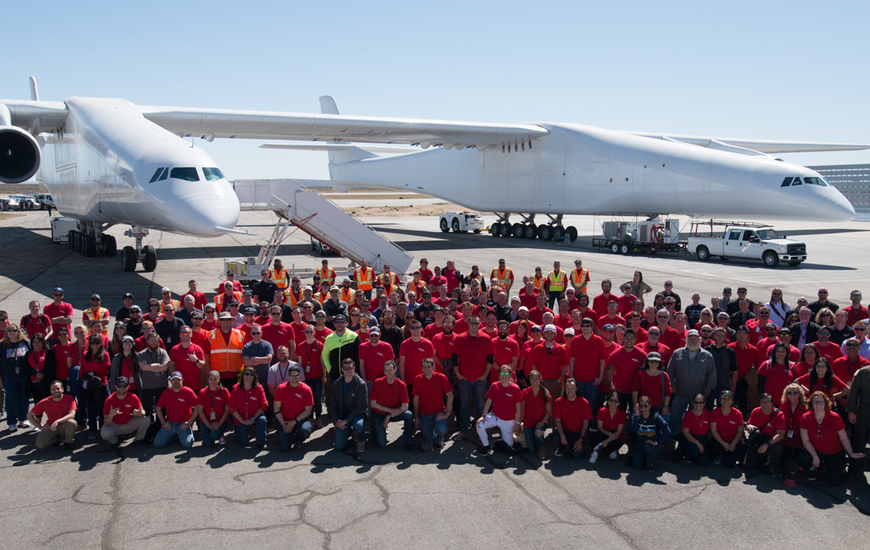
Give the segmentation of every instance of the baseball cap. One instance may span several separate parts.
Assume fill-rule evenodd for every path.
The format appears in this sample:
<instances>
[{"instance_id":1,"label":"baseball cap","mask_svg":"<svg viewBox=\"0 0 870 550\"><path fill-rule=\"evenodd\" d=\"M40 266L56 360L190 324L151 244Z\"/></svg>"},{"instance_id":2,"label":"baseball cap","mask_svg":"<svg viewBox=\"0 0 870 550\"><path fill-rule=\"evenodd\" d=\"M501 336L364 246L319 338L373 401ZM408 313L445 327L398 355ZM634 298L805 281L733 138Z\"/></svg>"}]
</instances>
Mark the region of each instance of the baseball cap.
<instances>
[{"instance_id":1,"label":"baseball cap","mask_svg":"<svg viewBox=\"0 0 870 550\"><path fill-rule=\"evenodd\" d=\"M129 312L137 311L141 312L141 310L140 306L134 304L129 308Z\"/></svg>"},{"instance_id":2,"label":"baseball cap","mask_svg":"<svg viewBox=\"0 0 870 550\"><path fill-rule=\"evenodd\" d=\"M524 311L529 312L529 308L528 310L527 306L522 306L517 310L520 311Z\"/></svg>"},{"instance_id":3,"label":"baseball cap","mask_svg":"<svg viewBox=\"0 0 870 550\"><path fill-rule=\"evenodd\" d=\"M541 331L542 329L540 325L533 325L530 329L530 331Z\"/></svg>"},{"instance_id":4,"label":"baseball cap","mask_svg":"<svg viewBox=\"0 0 870 550\"><path fill-rule=\"evenodd\" d=\"M248 316L248 315L252 316L256 314L256 310L254 308L250 307L246 307L243 312L243 315Z\"/></svg>"},{"instance_id":5,"label":"baseball cap","mask_svg":"<svg viewBox=\"0 0 870 550\"><path fill-rule=\"evenodd\" d=\"M544 327L544 331L548 331L557 332L555 325L551 324L549 324Z\"/></svg>"},{"instance_id":6,"label":"baseball cap","mask_svg":"<svg viewBox=\"0 0 870 550\"><path fill-rule=\"evenodd\" d=\"M126 335L122 338L122 342L135 342L135 340L132 336Z\"/></svg>"},{"instance_id":7,"label":"baseball cap","mask_svg":"<svg viewBox=\"0 0 870 550\"><path fill-rule=\"evenodd\" d=\"M57 287L52 291L55 292L64 293L64 292L63 288L59 287Z\"/></svg>"},{"instance_id":8,"label":"baseball cap","mask_svg":"<svg viewBox=\"0 0 870 550\"><path fill-rule=\"evenodd\" d=\"M647 357L648 360L653 361L657 361L661 362L661 355L657 352L650 352Z\"/></svg>"},{"instance_id":9,"label":"baseball cap","mask_svg":"<svg viewBox=\"0 0 870 550\"><path fill-rule=\"evenodd\" d=\"M607 323L609 324L605 324L602 328L602 330L607 331L615 331L615 328L613 324Z\"/></svg>"},{"instance_id":10,"label":"baseball cap","mask_svg":"<svg viewBox=\"0 0 870 550\"><path fill-rule=\"evenodd\" d=\"M687 332L687 337L695 336L700 337L700 334L698 330L692 329Z\"/></svg>"},{"instance_id":11,"label":"baseball cap","mask_svg":"<svg viewBox=\"0 0 870 550\"><path fill-rule=\"evenodd\" d=\"M231 300L228 305L228 306L232 307L233 306L238 306L240 305L238 301L236 300Z\"/></svg>"},{"instance_id":12,"label":"baseball cap","mask_svg":"<svg viewBox=\"0 0 870 550\"><path fill-rule=\"evenodd\" d=\"M174 371L170 376L170 380L178 378L179 379L183 379L182 373L178 371Z\"/></svg>"},{"instance_id":13,"label":"baseball cap","mask_svg":"<svg viewBox=\"0 0 870 550\"><path fill-rule=\"evenodd\" d=\"M288 374L291 372L296 372L300 374L301 376L302 372L302 368L297 364L292 364L288 369Z\"/></svg>"},{"instance_id":14,"label":"baseball cap","mask_svg":"<svg viewBox=\"0 0 870 550\"><path fill-rule=\"evenodd\" d=\"M91 299L101 300L101 299L100 295L95 293L96 294L92 294L90 298Z\"/></svg>"},{"instance_id":15,"label":"baseball cap","mask_svg":"<svg viewBox=\"0 0 870 550\"><path fill-rule=\"evenodd\" d=\"M123 298L126 298L135 299L133 294L129 292L128 292L123 295Z\"/></svg>"},{"instance_id":16,"label":"baseball cap","mask_svg":"<svg viewBox=\"0 0 870 550\"><path fill-rule=\"evenodd\" d=\"M335 316L334 321L337 322L347 322L347 319L345 315L343 314L339 314Z\"/></svg>"},{"instance_id":17,"label":"baseball cap","mask_svg":"<svg viewBox=\"0 0 870 550\"><path fill-rule=\"evenodd\" d=\"M380 329L377 327L373 327L369 329L369 335L380 335Z\"/></svg>"},{"instance_id":18,"label":"baseball cap","mask_svg":"<svg viewBox=\"0 0 870 550\"><path fill-rule=\"evenodd\" d=\"M129 381L127 377L122 376L118 376L116 380L115 384L118 385L122 384L129 385Z\"/></svg>"},{"instance_id":19,"label":"baseball cap","mask_svg":"<svg viewBox=\"0 0 870 550\"><path fill-rule=\"evenodd\" d=\"M567 336L574 336L575 334L575 330L571 327L568 328L564 330L564 335Z\"/></svg>"}]
</instances>

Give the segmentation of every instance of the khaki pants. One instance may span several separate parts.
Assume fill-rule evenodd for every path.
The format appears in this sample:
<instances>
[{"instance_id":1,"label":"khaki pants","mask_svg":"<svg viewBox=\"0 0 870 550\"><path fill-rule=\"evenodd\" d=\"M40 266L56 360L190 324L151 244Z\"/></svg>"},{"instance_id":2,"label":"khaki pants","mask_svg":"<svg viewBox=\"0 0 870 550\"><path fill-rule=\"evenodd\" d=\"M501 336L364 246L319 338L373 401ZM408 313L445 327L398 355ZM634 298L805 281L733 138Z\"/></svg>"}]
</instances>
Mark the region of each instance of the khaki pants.
<instances>
[{"instance_id":1,"label":"khaki pants","mask_svg":"<svg viewBox=\"0 0 870 550\"><path fill-rule=\"evenodd\" d=\"M70 420L65 422L59 423L56 430L52 431L49 424L43 425L36 437L35 444L37 448L42 449L55 443L59 437L63 437L65 443L72 443L77 427L75 420Z\"/></svg>"},{"instance_id":2,"label":"khaki pants","mask_svg":"<svg viewBox=\"0 0 870 550\"><path fill-rule=\"evenodd\" d=\"M115 423L103 425L100 431L101 437L108 442L113 445L118 442L118 436L123 435L127 435L136 432L135 439L140 442L145 439L147 431L151 423L150 419L147 417L131 417L129 421L125 424L117 424Z\"/></svg>"}]
</instances>

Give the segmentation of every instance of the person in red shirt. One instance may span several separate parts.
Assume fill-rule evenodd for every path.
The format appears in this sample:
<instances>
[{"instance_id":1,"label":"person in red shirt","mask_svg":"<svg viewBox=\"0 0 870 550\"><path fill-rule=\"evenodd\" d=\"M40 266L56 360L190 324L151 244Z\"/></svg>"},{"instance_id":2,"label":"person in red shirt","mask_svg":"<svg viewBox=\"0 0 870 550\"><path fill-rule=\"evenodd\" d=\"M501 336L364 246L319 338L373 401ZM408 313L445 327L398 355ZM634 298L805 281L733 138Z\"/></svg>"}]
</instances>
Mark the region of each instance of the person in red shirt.
<instances>
[{"instance_id":1,"label":"person in red shirt","mask_svg":"<svg viewBox=\"0 0 870 550\"><path fill-rule=\"evenodd\" d=\"M38 300L34 300L29 303L29 314L23 316L19 325L27 333L28 337L32 339L37 334L41 334L46 340L53 338L52 323L47 315L40 313L40 304Z\"/></svg>"},{"instance_id":2,"label":"person in red shirt","mask_svg":"<svg viewBox=\"0 0 870 550\"><path fill-rule=\"evenodd\" d=\"M68 393L71 377L71 367L79 365L79 357L78 346L76 342L70 342L69 335L67 328L60 328L56 334L59 341L51 348L55 355L55 377L64 382Z\"/></svg>"},{"instance_id":3,"label":"person in red shirt","mask_svg":"<svg viewBox=\"0 0 870 550\"><path fill-rule=\"evenodd\" d=\"M745 378L753 369L757 370L760 365L758 349L749 342L748 329L744 326L740 326L736 331L736 341L728 345L735 353L737 364L737 381L734 389L735 399L735 405L744 415L748 415L748 395L749 385Z\"/></svg>"},{"instance_id":4,"label":"person in red shirt","mask_svg":"<svg viewBox=\"0 0 870 550\"><path fill-rule=\"evenodd\" d=\"M498 321L498 333L497 337L492 339L494 354L494 364L501 366L508 365L511 369L513 382L517 382L516 370L518 365L520 349L519 345L514 339L509 336L509 323L505 320ZM495 369L491 369L489 382L491 384L499 381L499 372Z\"/></svg>"},{"instance_id":5,"label":"person in red shirt","mask_svg":"<svg viewBox=\"0 0 870 550\"><path fill-rule=\"evenodd\" d=\"M454 330L455 322L453 316L447 316L442 323L442 331L433 338L432 343L435 353L434 358L437 370L446 374L452 385L456 385L455 374L453 370L453 356L456 352L455 342L458 336Z\"/></svg>"},{"instance_id":6,"label":"person in red shirt","mask_svg":"<svg viewBox=\"0 0 870 550\"><path fill-rule=\"evenodd\" d=\"M861 305L862 293L858 290L854 290L850 293L851 305L844 307L843 309L847 314L847 325L850 326L854 325L857 321L863 321L870 318L870 312L867 307Z\"/></svg>"},{"instance_id":7,"label":"person in red shirt","mask_svg":"<svg viewBox=\"0 0 870 550\"><path fill-rule=\"evenodd\" d=\"M804 447L799 456L799 465L806 470L809 480L815 480L819 472L823 471L827 482L834 486L839 485L846 479L846 455L853 459L862 459L866 455L854 452L845 430L845 423L839 415L831 411L831 400L822 392L815 392L810 397L810 410L803 415L800 422L800 433Z\"/></svg>"},{"instance_id":8,"label":"person in red shirt","mask_svg":"<svg viewBox=\"0 0 870 550\"><path fill-rule=\"evenodd\" d=\"M606 362L606 353L603 339L593 333L593 320L583 317L580 323L580 334L572 341L570 349L570 361L569 376L575 379L585 399L591 403L595 402L598 387L604 379Z\"/></svg>"},{"instance_id":9,"label":"person in red shirt","mask_svg":"<svg viewBox=\"0 0 870 550\"><path fill-rule=\"evenodd\" d=\"M184 325L180 331L180 343L172 348L169 353L170 361L166 370L173 371L177 371L182 374L184 386L196 392L201 388L200 377L201 371L206 368L205 354L203 348L191 342L192 334L192 329Z\"/></svg>"},{"instance_id":10,"label":"person in red shirt","mask_svg":"<svg viewBox=\"0 0 870 550\"><path fill-rule=\"evenodd\" d=\"M819 339L814 344L820 356L827 358L831 365L837 359L844 355L838 346L830 342L831 332L830 328L827 326L821 326L818 330L817 335Z\"/></svg>"},{"instance_id":11,"label":"person in red shirt","mask_svg":"<svg viewBox=\"0 0 870 550\"><path fill-rule=\"evenodd\" d=\"M432 341L434 337L442 331L443 323L446 316L445 309L437 305L434 309L434 322L425 327L423 334L423 337L431 341Z\"/></svg>"},{"instance_id":12,"label":"person in red shirt","mask_svg":"<svg viewBox=\"0 0 870 550\"><path fill-rule=\"evenodd\" d=\"M445 374L435 372L434 360L430 358L425 358L421 365L423 372L415 378L413 385L413 406L415 427L420 429L424 442L420 449L426 452L431 452L434 447L442 448L447 429L447 419L453 410L453 390Z\"/></svg>"},{"instance_id":13,"label":"person in red shirt","mask_svg":"<svg viewBox=\"0 0 870 550\"><path fill-rule=\"evenodd\" d=\"M529 452L533 453L537 450L540 460L546 459L545 441L544 437L552 411L553 398L547 389L543 387L541 373L533 369L528 375L529 387L525 388L522 393L523 402L522 415L522 422L526 444Z\"/></svg>"},{"instance_id":14,"label":"person in red shirt","mask_svg":"<svg viewBox=\"0 0 870 550\"><path fill-rule=\"evenodd\" d=\"M774 408L772 396L763 393L760 397L760 407L754 409L750 415L745 427L747 434L747 447L743 466L747 472L756 470L767 460L772 475L776 478L783 477L779 466L782 454L782 442L785 438L787 428L784 414Z\"/></svg>"},{"instance_id":15,"label":"person in red shirt","mask_svg":"<svg viewBox=\"0 0 870 550\"><path fill-rule=\"evenodd\" d=\"M499 428L501 435L501 443L504 451L511 454L513 446L513 434L520 431L522 416L522 393L519 387L511 381L512 373L510 366L502 365L499 369L499 382L491 384L486 393L486 399L481 417L477 420L476 430L483 446L477 453L483 456L489 456L492 452L486 430L495 427Z\"/></svg>"},{"instance_id":16,"label":"person in red shirt","mask_svg":"<svg viewBox=\"0 0 870 550\"><path fill-rule=\"evenodd\" d=\"M300 449L303 443L312 434L312 425L310 420L314 404L313 392L306 384L301 382L302 368L296 364L292 364L288 370L289 380L279 385L274 395L274 411L279 427L278 432L279 450L286 451L295 445L295 448Z\"/></svg>"},{"instance_id":17,"label":"person in red shirt","mask_svg":"<svg viewBox=\"0 0 870 550\"><path fill-rule=\"evenodd\" d=\"M533 281L527 281L522 289L520 289L518 296L523 306L530 310L537 306L537 300L538 292Z\"/></svg>"},{"instance_id":18,"label":"person in red shirt","mask_svg":"<svg viewBox=\"0 0 870 550\"><path fill-rule=\"evenodd\" d=\"M482 416L486 393L488 385L489 373L494 361L494 350L491 339L480 331L480 317L472 316L469 320L469 328L468 332L459 336L455 341L456 352L453 357L454 371L458 381L460 397L459 430L460 434L456 437L461 439L470 427L471 401L473 397L476 408L475 419Z\"/></svg>"},{"instance_id":19,"label":"person in red shirt","mask_svg":"<svg viewBox=\"0 0 870 550\"><path fill-rule=\"evenodd\" d=\"M201 311L204 311L204 309L208 303L208 301L204 293L198 291L197 286L197 282L194 280L190 280L188 283L189 290L180 298L183 300L185 296L191 295L194 298L195 308Z\"/></svg>"},{"instance_id":20,"label":"person in red shirt","mask_svg":"<svg viewBox=\"0 0 870 550\"><path fill-rule=\"evenodd\" d=\"M388 427L391 422L403 422L403 449L412 450L413 435L414 431L413 422L414 417L409 408L409 398L406 384L396 377L397 367L394 360L388 360L383 367L384 376L378 378L374 381L370 393L370 405L372 413L372 427L375 443L379 448L384 448L387 444L386 436Z\"/></svg>"},{"instance_id":21,"label":"person in red shirt","mask_svg":"<svg viewBox=\"0 0 870 550\"><path fill-rule=\"evenodd\" d=\"M157 402L157 421L162 427L154 437L154 448L160 448L166 445L174 436L178 436L179 441L183 447L189 448L193 445L194 439L192 429L193 424L197 416L197 395L192 389L184 385L182 373L175 371L170 376L170 387L164 390Z\"/></svg>"},{"instance_id":22,"label":"person in red shirt","mask_svg":"<svg viewBox=\"0 0 870 550\"><path fill-rule=\"evenodd\" d=\"M380 331L378 327L373 327L368 331L369 341L361 344L358 351L358 356L360 364L360 375L367 383L370 392L374 381L383 376L385 363L395 359L392 347L388 344L380 342Z\"/></svg>"},{"instance_id":23,"label":"person in red shirt","mask_svg":"<svg viewBox=\"0 0 870 550\"><path fill-rule=\"evenodd\" d=\"M602 293L594 298L591 307L596 312L606 312L608 304L611 300L618 300L618 298L610 292L612 288L612 283L609 278L602 280L601 285Z\"/></svg>"},{"instance_id":24,"label":"person in red shirt","mask_svg":"<svg viewBox=\"0 0 870 550\"><path fill-rule=\"evenodd\" d=\"M607 382L609 386L620 394L623 409L627 410L631 402L632 385L636 374L642 367L647 358L646 354L635 346L635 335L633 331L627 330L622 338L624 346L610 355L607 361Z\"/></svg>"},{"instance_id":25,"label":"person in red shirt","mask_svg":"<svg viewBox=\"0 0 870 550\"><path fill-rule=\"evenodd\" d=\"M744 434L744 419L742 413L737 409L733 407L733 394L727 389L721 393L718 399L720 406L710 413L710 430L712 435L711 448L714 464L722 464L728 467L734 467L738 461L743 458L743 446L741 442Z\"/></svg>"},{"instance_id":26,"label":"person in red shirt","mask_svg":"<svg viewBox=\"0 0 870 550\"><path fill-rule=\"evenodd\" d=\"M209 371L207 378L207 384L199 392L197 396L197 423L204 447L212 447L218 441L221 445L225 444L224 433L228 426L230 392L220 384L220 373L216 371Z\"/></svg>"},{"instance_id":27,"label":"person in red shirt","mask_svg":"<svg viewBox=\"0 0 870 550\"><path fill-rule=\"evenodd\" d=\"M571 457L577 459L581 458L589 421L593 419L591 408L589 402L578 394L578 386L574 379L569 378L564 385L562 396L556 399L553 409L553 415L557 432L560 440L560 444L556 452L557 457L562 456L566 452L570 453Z\"/></svg>"},{"instance_id":28,"label":"person in red shirt","mask_svg":"<svg viewBox=\"0 0 870 550\"><path fill-rule=\"evenodd\" d=\"M846 383L834 374L826 358L821 358L816 361L813 369L809 372L797 378L795 382L801 385L805 390L808 395L819 391L826 394L831 399L842 399L845 403L845 397L848 395Z\"/></svg>"},{"instance_id":29,"label":"person in red shirt","mask_svg":"<svg viewBox=\"0 0 870 550\"><path fill-rule=\"evenodd\" d=\"M52 327L52 338L47 339L49 343L53 348L58 340L58 332L62 327L68 330L68 335L72 324L74 311L72 305L63 301L64 293L63 289L59 287L54 289L53 294L53 302L43 307L43 313L48 317Z\"/></svg>"},{"instance_id":30,"label":"person in red shirt","mask_svg":"<svg viewBox=\"0 0 870 550\"><path fill-rule=\"evenodd\" d=\"M861 344L857 338L850 338L845 341L843 345L846 351L846 355L835 360L832 365L833 374L848 384L850 384L856 371L865 366L870 365L870 361L859 355Z\"/></svg>"},{"instance_id":31,"label":"person in red shirt","mask_svg":"<svg viewBox=\"0 0 870 550\"><path fill-rule=\"evenodd\" d=\"M399 373L400 377L409 387L413 392L413 382L419 374L422 374L422 361L426 358L434 358L435 354L434 347L430 341L422 337L422 325L419 321L415 320L410 324L411 337L403 341L400 346L399 359Z\"/></svg>"},{"instance_id":32,"label":"person in red shirt","mask_svg":"<svg viewBox=\"0 0 870 550\"><path fill-rule=\"evenodd\" d=\"M613 391L607 397L605 406L600 408L597 415L597 430L593 437L594 448L590 457L590 463L595 463L601 454L607 455L612 459L617 459L619 449L623 446L625 437L624 431L628 421L626 411L621 408L618 392Z\"/></svg>"},{"instance_id":33,"label":"person in red shirt","mask_svg":"<svg viewBox=\"0 0 870 550\"><path fill-rule=\"evenodd\" d=\"M35 446L40 449L47 447L55 443L59 437L63 437L63 445L67 450L71 449L73 438L76 432L77 425L74 419L77 411L77 407L73 396L63 394L64 386L62 382L56 380L49 385L51 395L37 402L27 415L29 421L39 432L36 438ZM46 421L42 422L43 415L47 416Z\"/></svg>"},{"instance_id":34,"label":"person in red shirt","mask_svg":"<svg viewBox=\"0 0 870 550\"><path fill-rule=\"evenodd\" d=\"M143 321L142 326L142 335L135 339L135 347L137 352L140 352L144 350L148 347L147 341L149 336L154 330L153 322L147 321ZM159 348L166 349L162 339L158 338Z\"/></svg>"},{"instance_id":35,"label":"person in red shirt","mask_svg":"<svg viewBox=\"0 0 870 550\"><path fill-rule=\"evenodd\" d=\"M648 332L641 325L643 318L642 313L634 311L625 316L628 323L627 328L633 330L636 335L636 345L640 345L644 343L648 340Z\"/></svg>"},{"instance_id":36,"label":"person in red shirt","mask_svg":"<svg viewBox=\"0 0 870 550\"><path fill-rule=\"evenodd\" d=\"M784 343L779 343L774 346L771 359L764 362L759 370L758 377L758 394L767 393L773 396L781 396L785 387L796 379L796 374L793 363L789 361L788 354L788 348Z\"/></svg>"},{"instance_id":37,"label":"person in red shirt","mask_svg":"<svg viewBox=\"0 0 870 550\"><path fill-rule=\"evenodd\" d=\"M661 369L662 364L660 355L653 351L646 359L641 369L636 373L632 382L632 407L638 404L640 396L646 396L650 398L651 409L650 414L670 415L669 407L672 393L670 379L667 373Z\"/></svg>"},{"instance_id":38,"label":"person in red shirt","mask_svg":"<svg viewBox=\"0 0 870 550\"><path fill-rule=\"evenodd\" d=\"M542 383L552 395L557 395L561 390L562 382L567 376L570 364L570 357L564 347L556 342L557 331L555 325L547 324L543 331L544 339L542 343L532 348L524 368L540 371L542 378Z\"/></svg>"},{"instance_id":39,"label":"person in red shirt","mask_svg":"<svg viewBox=\"0 0 870 550\"><path fill-rule=\"evenodd\" d=\"M631 285L628 283L624 283L620 287L620 291L624 294L618 298L618 303L619 315L626 316L634 310L634 304L637 300L637 296L632 293Z\"/></svg>"},{"instance_id":40,"label":"person in red shirt","mask_svg":"<svg viewBox=\"0 0 870 550\"><path fill-rule=\"evenodd\" d=\"M281 321L281 308L272 306L269 310L269 320L264 324L258 323L262 328L262 339L270 343L275 351L281 346L287 346L291 358L296 354L296 340L293 325Z\"/></svg>"},{"instance_id":41,"label":"person in red shirt","mask_svg":"<svg viewBox=\"0 0 870 550\"><path fill-rule=\"evenodd\" d=\"M115 381L115 392L108 397L103 405L104 423L100 431L100 436L111 445L115 446L119 444L118 436L131 434L135 432L135 442L144 442L151 423L138 396L129 391L130 380L120 375Z\"/></svg>"},{"instance_id":42,"label":"person in red shirt","mask_svg":"<svg viewBox=\"0 0 870 550\"><path fill-rule=\"evenodd\" d=\"M706 397L702 394L697 394L693 399L691 409L684 414L681 424L681 434L679 452L686 462L695 462L703 467L709 464L710 438L710 411L706 409Z\"/></svg>"},{"instance_id":43,"label":"person in red shirt","mask_svg":"<svg viewBox=\"0 0 870 550\"><path fill-rule=\"evenodd\" d=\"M558 313L554 319L554 324L558 327L564 330L573 327L573 323L571 316L570 305L567 299L564 298L558 301Z\"/></svg>"},{"instance_id":44,"label":"person in red shirt","mask_svg":"<svg viewBox=\"0 0 870 550\"><path fill-rule=\"evenodd\" d=\"M786 431L782 444L782 454L781 463L784 467L786 480L785 485L792 487L798 486L795 480L799 467L799 456L803 448L800 430L800 422L803 414L807 412L807 402L804 389L798 383L791 383L784 389L781 401L780 411L783 415Z\"/></svg>"},{"instance_id":45,"label":"person in red shirt","mask_svg":"<svg viewBox=\"0 0 870 550\"><path fill-rule=\"evenodd\" d=\"M79 408L85 410L89 432L88 439L96 439L98 435L98 425L103 426L103 404L107 397L107 379L110 367L110 358L103 346L103 340L101 334L90 334L87 341L88 347L83 355L80 373L81 387L79 394Z\"/></svg>"},{"instance_id":46,"label":"person in red shirt","mask_svg":"<svg viewBox=\"0 0 870 550\"><path fill-rule=\"evenodd\" d=\"M266 441L267 423L265 413L268 403L263 386L258 381L256 370L252 367L245 367L242 372L241 382L234 385L230 396L229 410L233 417L235 425L235 436L237 444L242 447L247 447L250 441L250 430L253 425L256 430L256 445L258 449L265 449Z\"/></svg>"},{"instance_id":47,"label":"person in red shirt","mask_svg":"<svg viewBox=\"0 0 870 550\"><path fill-rule=\"evenodd\" d=\"M548 313L553 314L553 311L547 305L547 297L545 293L536 294L536 305L529 310L529 319L536 324L542 324L544 313Z\"/></svg>"},{"instance_id":48,"label":"person in red shirt","mask_svg":"<svg viewBox=\"0 0 870 550\"><path fill-rule=\"evenodd\" d=\"M313 428L317 429L323 427L321 418L322 414L323 388L328 382L328 375L322 365L322 356L323 344L316 339L314 326L306 325L302 332L306 340L297 346L297 361L302 368L304 373L305 383L311 388L314 400L313 411Z\"/></svg>"}]
</instances>

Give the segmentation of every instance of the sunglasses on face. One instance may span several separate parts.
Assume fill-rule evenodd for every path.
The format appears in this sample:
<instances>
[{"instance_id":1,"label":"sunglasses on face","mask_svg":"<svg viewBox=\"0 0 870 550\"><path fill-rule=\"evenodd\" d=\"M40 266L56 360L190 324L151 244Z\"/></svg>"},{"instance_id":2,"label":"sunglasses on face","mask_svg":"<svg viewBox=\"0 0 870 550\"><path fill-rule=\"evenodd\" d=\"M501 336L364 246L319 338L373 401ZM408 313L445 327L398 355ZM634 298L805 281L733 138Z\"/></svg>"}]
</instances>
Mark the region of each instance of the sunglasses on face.
<instances>
[{"instance_id":1,"label":"sunglasses on face","mask_svg":"<svg viewBox=\"0 0 870 550\"><path fill-rule=\"evenodd\" d=\"M705 403L705 401L693 401L693 405L694 404L704 405Z\"/></svg>"},{"instance_id":2,"label":"sunglasses on face","mask_svg":"<svg viewBox=\"0 0 870 550\"><path fill-rule=\"evenodd\" d=\"M800 393L797 391L789 391L788 390L787 395L797 395Z\"/></svg>"},{"instance_id":3,"label":"sunglasses on face","mask_svg":"<svg viewBox=\"0 0 870 550\"><path fill-rule=\"evenodd\" d=\"M246 373L242 376L248 377L252 377L255 376L251 373Z\"/></svg>"},{"instance_id":4,"label":"sunglasses on face","mask_svg":"<svg viewBox=\"0 0 870 550\"><path fill-rule=\"evenodd\" d=\"M618 403L620 402L619 399L614 399L612 398L607 400L608 403Z\"/></svg>"}]
</instances>

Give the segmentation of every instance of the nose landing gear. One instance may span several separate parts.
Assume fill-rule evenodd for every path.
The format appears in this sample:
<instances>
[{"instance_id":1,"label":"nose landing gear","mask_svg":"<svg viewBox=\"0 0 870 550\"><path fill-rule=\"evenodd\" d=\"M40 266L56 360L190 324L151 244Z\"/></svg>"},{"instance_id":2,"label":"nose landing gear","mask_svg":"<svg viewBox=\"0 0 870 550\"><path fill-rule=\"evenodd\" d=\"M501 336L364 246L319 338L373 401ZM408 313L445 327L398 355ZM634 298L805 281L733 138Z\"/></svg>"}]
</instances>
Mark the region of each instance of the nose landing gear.
<instances>
[{"instance_id":1,"label":"nose landing gear","mask_svg":"<svg viewBox=\"0 0 870 550\"><path fill-rule=\"evenodd\" d=\"M155 248L150 245L143 246L142 242L144 237L148 236L149 232L147 229L133 226L129 230L125 231L124 236L135 238L135 248L131 246L127 246L123 248L121 257L124 271L129 272L134 272L136 268L137 263L142 262L144 271L148 272L152 272L156 269L157 261L157 256Z\"/></svg>"}]
</instances>

